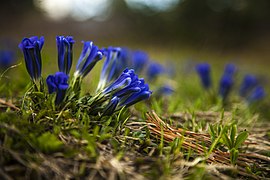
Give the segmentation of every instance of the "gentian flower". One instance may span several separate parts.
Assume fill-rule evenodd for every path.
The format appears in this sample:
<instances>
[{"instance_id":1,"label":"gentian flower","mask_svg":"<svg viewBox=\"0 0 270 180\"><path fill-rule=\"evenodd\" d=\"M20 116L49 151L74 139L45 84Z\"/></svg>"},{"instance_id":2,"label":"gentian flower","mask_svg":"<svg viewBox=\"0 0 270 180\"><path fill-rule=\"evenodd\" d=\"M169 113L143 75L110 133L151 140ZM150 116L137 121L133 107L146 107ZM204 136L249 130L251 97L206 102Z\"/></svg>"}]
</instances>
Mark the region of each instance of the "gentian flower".
<instances>
[{"instance_id":1,"label":"gentian flower","mask_svg":"<svg viewBox=\"0 0 270 180\"><path fill-rule=\"evenodd\" d=\"M142 86L141 84L140 91L135 92L130 95L131 96L125 96L128 98L121 98L123 99L121 103L120 102L120 106L130 106L138 102L149 98L150 97L152 93L149 89L149 88L148 84L143 84Z\"/></svg>"},{"instance_id":2,"label":"gentian flower","mask_svg":"<svg viewBox=\"0 0 270 180\"><path fill-rule=\"evenodd\" d=\"M64 100L66 91L69 86L67 80L68 82L69 76L62 72L58 72L54 74L56 75L49 75L46 80L48 88L49 94L51 94L55 92L57 93L55 103L57 105L61 103Z\"/></svg>"},{"instance_id":3,"label":"gentian flower","mask_svg":"<svg viewBox=\"0 0 270 180\"><path fill-rule=\"evenodd\" d=\"M134 51L132 55L132 69L133 67L136 73L141 73L143 69L146 65L148 62L149 58L147 54L148 53L143 52L145 51L141 51L137 50L139 51Z\"/></svg>"},{"instance_id":4,"label":"gentian flower","mask_svg":"<svg viewBox=\"0 0 270 180\"><path fill-rule=\"evenodd\" d=\"M106 59L103 65L102 71L101 72L100 79L97 90L99 90L98 91L103 89L107 83L108 83L112 80L116 78L115 77L119 76L119 72L117 72L117 63L119 67L119 57L121 49L121 48L110 47L108 48L103 50L104 54L106 57Z\"/></svg>"},{"instance_id":5,"label":"gentian flower","mask_svg":"<svg viewBox=\"0 0 270 180\"><path fill-rule=\"evenodd\" d=\"M240 91L239 92L240 96L244 97L245 96L249 93L249 91L253 89L257 84L258 83L256 77L252 75L248 75L250 74L246 75L245 76L240 87Z\"/></svg>"},{"instance_id":6,"label":"gentian flower","mask_svg":"<svg viewBox=\"0 0 270 180\"><path fill-rule=\"evenodd\" d=\"M236 73L237 69L235 65L233 64L227 64L225 67L224 71L224 75L227 75L232 76Z\"/></svg>"},{"instance_id":7,"label":"gentian flower","mask_svg":"<svg viewBox=\"0 0 270 180\"><path fill-rule=\"evenodd\" d=\"M102 90L103 94L108 94L114 92L114 91L122 89L128 86L133 82L137 81L138 80L138 76L135 74L133 69L125 69L119 77L112 83L110 84L112 85L107 86L103 91Z\"/></svg>"},{"instance_id":8,"label":"gentian flower","mask_svg":"<svg viewBox=\"0 0 270 180\"><path fill-rule=\"evenodd\" d=\"M145 84L144 79L138 77L134 72L134 70L130 69L131 70L127 69L123 71L123 72L116 81L103 90L103 94L107 95L111 95L114 97L116 96L121 99L119 101L119 106L129 106L138 102L145 99L149 98L152 93L149 89L149 88L148 84Z\"/></svg>"},{"instance_id":9,"label":"gentian flower","mask_svg":"<svg viewBox=\"0 0 270 180\"><path fill-rule=\"evenodd\" d=\"M264 88L261 86L257 86L251 93L249 97L248 98L248 102L250 103L258 101L263 99L266 95Z\"/></svg>"},{"instance_id":10,"label":"gentian flower","mask_svg":"<svg viewBox=\"0 0 270 180\"><path fill-rule=\"evenodd\" d=\"M72 36L65 36L67 37L61 36L57 36L56 38L58 53L58 64L59 70L60 72L64 72L65 74L69 74L72 64L72 47L75 42Z\"/></svg>"},{"instance_id":11,"label":"gentian flower","mask_svg":"<svg viewBox=\"0 0 270 180\"><path fill-rule=\"evenodd\" d=\"M10 66L14 63L15 59L15 53L13 51L9 50L0 50L0 69L8 68Z\"/></svg>"},{"instance_id":12,"label":"gentian flower","mask_svg":"<svg viewBox=\"0 0 270 180\"><path fill-rule=\"evenodd\" d=\"M153 80L157 78L158 75L163 73L165 72L165 68L160 64L159 63L151 62L148 66L146 73L147 76L149 80Z\"/></svg>"},{"instance_id":13,"label":"gentian flower","mask_svg":"<svg viewBox=\"0 0 270 180\"><path fill-rule=\"evenodd\" d=\"M196 66L196 70L199 76L200 76L201 82L204 88L207 89L211 87L211 78L210 73L211 69L209 64L207 63L201 63L203 64L199 64Z\"/></svg>"},{"instance_id":14,"label":"gentian flower","mask_svg":"<svg viewBox=\"0 0 270 180\"><path fill-rule=\"evenodd\" d=\"M103 54L102 51L99 50L97 46L94 45L92 41L87 41L85 42L84 43L83 49L82 51L77 64L76 69L75 75L77 76L78 75L84 77L89 73L98 61L102 59Z\"/></svg>"},{"instance_id":15,"label":"gentian flower","mask_svg":"<svg viewBox=\"0 0 270 180\"><path fill-rule=\"evenodd\" d=\"M34 81L40 78L41 74L42 63L41 58L40 52L43 46L44 42L44 38L42 36L40 39L36 36L35 36L28 38L24 38L20 44L19 43L19 47L23 52L27 70L32 80Z\"/></svg>"},{"instance_id":16,"label":"gentian flower","mask_svg":"<svg viewBox=\"0 0 270 180\"><path fill-rule=\"evenodd\" d=\"M219 88L219 95L224 99L226 99L229 93L230 92L233 85L233 81L232 76L228 75L223 75L220 81Z\"/></svg>"}]
</instances>

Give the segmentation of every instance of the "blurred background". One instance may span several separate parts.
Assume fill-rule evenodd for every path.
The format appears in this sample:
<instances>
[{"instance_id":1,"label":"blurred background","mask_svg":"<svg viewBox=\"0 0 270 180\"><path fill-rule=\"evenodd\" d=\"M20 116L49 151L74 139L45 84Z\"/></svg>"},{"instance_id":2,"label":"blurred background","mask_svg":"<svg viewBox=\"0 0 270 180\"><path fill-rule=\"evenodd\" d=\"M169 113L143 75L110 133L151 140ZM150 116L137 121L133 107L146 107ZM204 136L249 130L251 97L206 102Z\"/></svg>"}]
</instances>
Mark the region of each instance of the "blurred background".
<instances>
[{"instance_id":1,"label":"blurred background","mask_svg":"<svg viewBox=\"0 0 270 180\"><path fill-rule=\"evenodd\" d=\"M110 45L117 46L127 46L136 49L143 49L149 52L154 59L167 60L188 59L237 61L242 62L267 62L270 58L269 54L270 50L269 42L270 38L270 0L213 0L22 0L7 0L1 2L0 10L1 30L0 28L1 47L4 47L3 42L13 41L16 47L23 37L27 37L35 35L40 36L45 36L45 44L46 48L51 47L53 52L56 54L55 35L72 35L76 41L76 46L81 48L80 40L91 40L101 47Z\"/></svg>"}]
</instances>

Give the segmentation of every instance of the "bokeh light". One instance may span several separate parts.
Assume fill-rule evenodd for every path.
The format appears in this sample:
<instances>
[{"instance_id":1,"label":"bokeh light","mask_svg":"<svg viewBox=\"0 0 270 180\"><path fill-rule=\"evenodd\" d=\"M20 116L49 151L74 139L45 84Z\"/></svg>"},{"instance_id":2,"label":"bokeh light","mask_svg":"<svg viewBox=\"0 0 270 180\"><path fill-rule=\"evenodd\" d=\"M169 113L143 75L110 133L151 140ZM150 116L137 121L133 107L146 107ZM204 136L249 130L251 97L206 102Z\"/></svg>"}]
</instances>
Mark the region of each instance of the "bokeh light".
<instances>
[{"instance_id":1,"label":"bokeh light","mask_svg":"<svg viewBox=\"0 0 270 180\"><path fill-rule=\"evenodd\" d=\"M79 21L83 21L88 19L93 18L97 20L101 20L106 19L106 17L110 14L110 10L111 2L113 1L107 0L56 0L58 1L52 0L35 0L35 2L36 6L40 8L48 17L54 20L60 20L66 18L72 18L75 20Z\"/></svg>"},{"instance_id":2,"label":"bokeh light","mask_svg":"<svg viewBox=\"0 0 270 180\"><path fill-rule=\"evenodd\" d=\"M163 11L167 11L172 9L181 1L179 0L125 0L128 6L129 7L135 9L144 9L145 7L150 9L154 11L162 12Z\"/></svg>"}]
</instances>

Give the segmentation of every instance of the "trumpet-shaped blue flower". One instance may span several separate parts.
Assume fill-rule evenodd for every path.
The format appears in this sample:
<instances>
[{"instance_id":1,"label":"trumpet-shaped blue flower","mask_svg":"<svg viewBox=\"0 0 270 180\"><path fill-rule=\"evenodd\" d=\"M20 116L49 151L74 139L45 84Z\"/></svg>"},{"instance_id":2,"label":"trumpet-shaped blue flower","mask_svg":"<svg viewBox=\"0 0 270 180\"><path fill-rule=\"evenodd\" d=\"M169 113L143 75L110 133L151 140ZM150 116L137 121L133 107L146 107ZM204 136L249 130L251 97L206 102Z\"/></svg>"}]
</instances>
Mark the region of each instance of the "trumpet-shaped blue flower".
<instances>
[{"instance_id":1,"label":"trumpet-shaped blue flower","mask_svg":"<svg viewBox=\"0 0 270 180\"><path fill-rule=\"evenodd\" d=\"M149 88L148 84L144 84L144 82L140 87L140 91L134 91L136 92L130 93L130 95L126 96L121 99L122 100L120 104L122 106L130 106L140 101L148 99L151 95L152 93L153 92L149 90Z\"/></svg>"},{"instance_id":2,"label":"trumpet-shaped blue flower","mask_svg":"<svg viewBox=\"0 0 270 180\"><path fill-rule=\"evenodd\" d=\"M65 36L67 37L61 36L57 36L56 38L58 53L58 64L59 70L60 72L64 72L65 74L69 74L72 64L72 57L73 59L72 50L73 45L75 42L72 36Z\"/></svg>"},{"instance_id":3,"label":"trumpet-shaped blue flower","mask_svg":"<svg viewBox=\"0 0 270 180\"><path fill-rule=\"evenodd\" d=\"M226 99L228 95L231 90L233 85L233 81L232 76L228 75L223 75L220 81L219 88L219 95L224 99Z\"/></svg>"},{"instance_id":4,"label":"trumpet-shaped blue flower","mask_svg":"<svg viewBox=\"0 0 270 180\"><path fill-rule=\"evenodd\" d=\"M102 59L103 55L102 51L99 50L97 46L94 45L92 41L86 41L88 42L84 42L83 50L82 51L77 64L76 69L75 75L78 75L84 77L89 73L98 61Z\"/></svg>"},{"instance_id":5,"label":"trumpet-shaped blue flower","mask_svg":"<svg viewBox=\"0 0 270 180\"><path fill-rule=\"evenodd\" d=\"M149 80L153 80L157 78L157 76L165 72L165 70L164 66L161 65L161 64L153 62L151 62L148 66L146 73L147 77Z\"/></svg>"},{"instance_id":6,"label":"trumpet-shaped blue flower","mask_svg":"<svg viewBox=\"0 0 270 180\"><path fill-rule=\"evenodd\" d=\"M133 69L125 69L119 77L112 83L108 86L102 91L104 94L108 94L117 91L115 90L119 90L129 86L132 82L133 83L138 80L138 76L135 74Z\"/></svg>"},{"instance_id":7,"label":"trumpet-shaped blue flower","mask_svg":"<svg viewBox=\"0 0 270 180\"><path fill-rule=\"evenodd\" d=\"M240 87L240 91L239 92L240 96L244 97L245 96L256 86L258 82L257 81L257 80L255 76L251 75L247 74L249 75L245 75L245 76Z\"/></svg>"},{"instance_id":8,"label":"trumpet-shaped blue flower","mask_svg":"<svg viewBox=\"0 0 270 180\"><path fill-rule=\"evenodd\" d=\"M57 93L56 97L55 104L59 104L64 100L66 91L69 86L68 83L69 76L62 72L58 72L54 74L56 75L49 75L46 80L46 81L48 88L49 94L51 94L55 92Z\"/></svg>"},{"instance_id":9,"label":"trumpet-shaped blue flower","mask_svg":"<svg viewBox=\"0 0 270 180\"><path fill-rule=\"evenodd\" d=\"M248 102L253 103L251 102L255 102L263 99L266 95L264 88L261 86L257 86L251 93L249 97L248 98Z\"/></svg>"},{"instance_id":10,"label":"trumpet-shaped blue flower","mask_svg":"<svg viewBox=\"0 0 270 180\"><path fill-rule=\"evenodd\" d=\"M103 65L102 71L101 72L100 79L97 90L100 90L104 88L107 83L111 82L111 80L115 79L115 77L119 76L121 72L117 72L118 68L117 66L121 66L121 62L119 62L119 57L121 50L121 48L114 47L110 47L106 49L103 49L103 52L106 57L106 59Z\"/></svg>"},{"instance_id":11,"label":"trumpet-shaped blue flower","mask_svg":"<svg viewBox=\"0 0 270 180\"><path fill-rule=\"evenodd\" d=\"M211 69L209 64L207 63L200 63L202 64L198 64L196 67L196 70L201 80L201 82L204 88L207 89L211 87L211 78L210 73Z\"/></svg>"},{"instance_id":12,"label":"trumpet-shaped blue flower","mask_svg":"<svg viewBox=\"0 0 270 180\"><path fill-rule=\"evenodd\" d=\"M145 67L149 60L148 54L146 52L142 51L141 51L137 50L139 51L134 51L132 55L132 69L133 67L136 73L140 73L142 72L144 67Z\"/></svg>"},{"instance_id":13,"label":"trumpet-shaped blue flower","mask_svg":"<svg viewBox=\"0 0 270 180\"><path fill-rule=\"evenodd\" d=\"M145 99L149 98L152 93L149 89L149 88L148 84L145 84L144 79L138 77L134 72L134 70L130 69L131 70L127 69L123 71L123 72L116 81L106 88L103 91L104 94L111 94L114 98L116 95L119 99L120 97L119 106L129 106L138 102Z\"/></svg>"},{"instance_id":14,"label":"trumpet-shaped blue flower","mask_svg":"<svg viewBox=\"0 0 270 180\"><path fill-rule=\"evenodd\" d=\"M23 51L24 55L25 62L27 70L32 80L36 80L40 78L41 74L41 70L42 66L41 56L40 52L43 46L44 42L44 38L42 36L40 39L36 36L35 36L28 38L24 38L20 44L19 43L19 48Z\"/></svg>"}]
</instances>

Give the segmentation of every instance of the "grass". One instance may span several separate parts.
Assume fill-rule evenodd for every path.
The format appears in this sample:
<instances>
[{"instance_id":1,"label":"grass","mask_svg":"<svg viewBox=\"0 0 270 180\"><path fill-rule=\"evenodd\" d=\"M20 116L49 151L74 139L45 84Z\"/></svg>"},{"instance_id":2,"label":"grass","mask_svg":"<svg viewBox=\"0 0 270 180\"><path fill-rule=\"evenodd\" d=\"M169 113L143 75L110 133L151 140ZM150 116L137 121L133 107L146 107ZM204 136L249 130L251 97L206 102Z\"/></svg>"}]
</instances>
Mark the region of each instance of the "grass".
<instances>
[{"instance_id":1,"label":"grass","mask_svg":"<svg viewBox=\"0 0 270 180\"><path fill-rule=\"evenodd\" d=\"M270 146L269 139L270 128L268 124L269 112L269 97L257 104L249 105L237 95L237 88L244 72L239 72L236 84L227 101L223 103L216 95L217 84L222 70L218 63L214 63L213 74L214 87L212 91L206 93L200 85L197 75L183 63L179 68L187 67L169 79L176 91L170 96L159 96L154 93L150 99L145 102L141 102L127 109L123 108L111 116L98 116L89 115L87 103L81 108L69 106L58 109L48 101L42 101L44 94L33 94L41 100L33 104L27 91L30 87L28 75L22 65L12 68L2 76L0 88L1 95L0 104L0 178L5 179L125 179L246 179L260 179L270 177L269 165L270 157ZM84 81L82 93L93 92L98 80L100 63ZM56 69L49 60L51 56L49 52L44 58L44 75L51 74L47 69ZM161 77L149 85L153 90L165 81L168 82L168 77Z\"/></svg>"}]
</instances>

